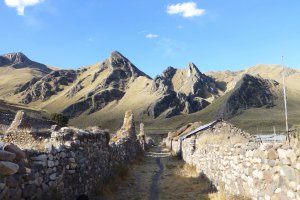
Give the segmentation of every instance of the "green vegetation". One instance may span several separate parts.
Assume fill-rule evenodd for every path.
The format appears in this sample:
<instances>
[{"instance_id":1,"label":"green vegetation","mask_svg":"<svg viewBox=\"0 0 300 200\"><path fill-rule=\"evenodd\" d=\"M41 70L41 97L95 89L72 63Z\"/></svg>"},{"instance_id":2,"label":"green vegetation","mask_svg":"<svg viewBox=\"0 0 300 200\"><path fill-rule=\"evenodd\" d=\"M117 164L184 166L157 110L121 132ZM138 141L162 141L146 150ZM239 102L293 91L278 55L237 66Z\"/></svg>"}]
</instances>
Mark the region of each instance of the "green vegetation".
<instances>
[{"instance_id":1,"label":"green vegetation","mask_svg":"<svg viewBox=\"0 0 300 200\"><path fill-rule=\"evenodd\" d=\"M68 117L61 114L56 113L52 113L54 114L51 114L51 120L55 122L56 123L61 126L65 126L68 125L69 119Z\"/></svg>"}]
</instances>

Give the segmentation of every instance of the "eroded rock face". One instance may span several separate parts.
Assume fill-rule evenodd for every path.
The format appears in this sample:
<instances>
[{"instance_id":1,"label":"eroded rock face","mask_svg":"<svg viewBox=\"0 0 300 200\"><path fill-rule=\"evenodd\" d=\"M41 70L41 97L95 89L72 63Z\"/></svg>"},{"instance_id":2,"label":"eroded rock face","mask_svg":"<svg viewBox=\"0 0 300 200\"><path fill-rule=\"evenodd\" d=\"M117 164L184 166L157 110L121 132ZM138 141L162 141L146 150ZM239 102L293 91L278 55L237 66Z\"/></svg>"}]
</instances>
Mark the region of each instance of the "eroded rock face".
<instances>
[{"instance_id":1,"label":"eroded rock face","mask_svg":"<svg viewBox=\"0 0 300 200\"><path fill-rule=\"evenodd\" d=\"M121 99L125 93L117 89L107 89L109 90L100 91L99 93L87 96L86 99L83 99L71 105L65 109L63 110L63 114L72 117L78 116L82 113L88 110L89 110L89 113L92 113L103 108L112 101Z\"/></svg>"},{"instance_id":2,"label":"eroded rock face","mask_svg":"<svg viewBox=\"0 0 300 200\"><path fill-rule=\"evenodd\" d=\"M158 101L152 103L147 110L147 114L155 118L163 114L166 117L170 117L181 114L181 113L186 114L193 113L201 110L207 106L210 103L204 99L211 97L218 96L218 93L221 89L215 82L213 79L201 73L198 69L193 63L189 63L188 68L182 70L169 67L164 71L162 75L156 77L153 81L151 89L151 92L163 95Z\"/></svg>"},{"instance_id":3,"label":"eroded rock face","mask_svg":"<svg viewBox=\"0 0 300 200\"><path fill-rule=\"evenodd\" d=\"M224 118L228 118L233 116L237 114L243 110L251 108L257 108L265 106L268 108L273 107L275 99L277 98L273 90L277 85L278 87L278 82L261 78L260 77L256 77L246 74L237 84L233 91L222 106L219 112L219 116Z\"/></svg>"},{"instance_id":4,"label":"eroded rock face","mask_svg":"<svg viewBox=\"0 0 300 200\"><path fill-rule=\"evenodd\" d=\"M18 88L17 87L16 93L20 93L22 92L23 97L21 101L22 103L27 104L37 100L41 100L44 101L49 99L52 95L56 94L60 91L62 91L64 86L67 86L75 81L77 76L76 71L72 70L56 70L58 71L54 71L49 74L38 80L35 78L23 85Z\"/></svg>"}]
</instances>

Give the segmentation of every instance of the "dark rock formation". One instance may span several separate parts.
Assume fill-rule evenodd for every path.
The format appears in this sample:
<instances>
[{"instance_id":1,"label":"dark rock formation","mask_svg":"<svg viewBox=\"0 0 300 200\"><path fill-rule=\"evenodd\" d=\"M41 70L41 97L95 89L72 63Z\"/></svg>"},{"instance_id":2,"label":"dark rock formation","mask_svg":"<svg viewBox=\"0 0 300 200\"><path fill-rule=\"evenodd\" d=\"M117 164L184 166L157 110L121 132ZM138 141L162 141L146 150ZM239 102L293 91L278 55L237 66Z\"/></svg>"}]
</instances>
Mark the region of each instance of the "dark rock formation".
<instances>
[{"instance_id":1,"label":"dark rock formation","mask_svg":"<svg viewBox=\"0 0 300 200\"><path fill-rule=\"evenodd\" d=\"M5 66L10 66L17 69L26 67L33 68L41 72L46 74L51 72L52 70L47 67L46 65L42 64L32 61L28 58L22 53L20 52L16 52L18 53L11 53L3 55L0 56L0 67Z\"/></svg>"},{"instance_id":2,"label":"dark rock formation","mask_svg":"<svg viewBox=\"0 0 300 200\"><path fill-rule=\"evenodd\" d=\"M91 113L101 109L105 107L108 103L112 102L112 101L121 99L125 93L117 89L107 89L109 90L100 91L99 93L88 96L86 97L88 98L79 101L71 105L65 109L61 112L65 115L72 117L78 116L82 113L88 110L90 110L89 112Z\"/></svg>"},{"instance_id":3,"label":"dark rock formation","mask_svg":"<svg viewBox=\"0 0 300 200\"><path fill-rule=\"evenodd\" d=\"M279 83L275 81L271 80L263 79L259 77L256 77L246 74L237 84L233 91L226 100L221 107L219 111L218 116L224 118L228 118L233 116L246 109L253 108L253 107L257 108L265 106L268 108L273 107L275 99L277 98L273 91L274 87L276 87Z\"/></svg>"},{"instance_id":4,"label":"dark rock formation","mask_svg":"<svg viewBox=\"0 0 300 200\"><path fill-rule=\"evenodd\" d=\"M22 92L23 96L21 102L25 104L31 103L33 101L40 100L44 101L48 99L53 95L58 93L59 91L63 90L62 86L66 86L75 81L77 77L76 71L72 70L56 70L58 71L54 71L49 74L38 80L35 78L28 82L18 88L17 87L16 93L18 93Z\"/></svg>"},{"instance_id":5,"label":"dark rock formation","mask_svg":"<svg viewBox=\"0 0 300 200\"><path fill-rule=\"evenodd\" d=\"M169 67L164 71L162 75L156 77L153 81L151 89L151 93L157 93L163 96L156 101L151 104L147 110L147 114L155 118L164 113L165 117L171 117L182 113L187 114L196 112L201 110L206 107L210 103L204 99L213 96L218 96L218 92L220 89L213 79L201 73L198 69L193 63L189 63L188 68L183 70L179 70L172 67Z\"/></svg>"}]
</instances>

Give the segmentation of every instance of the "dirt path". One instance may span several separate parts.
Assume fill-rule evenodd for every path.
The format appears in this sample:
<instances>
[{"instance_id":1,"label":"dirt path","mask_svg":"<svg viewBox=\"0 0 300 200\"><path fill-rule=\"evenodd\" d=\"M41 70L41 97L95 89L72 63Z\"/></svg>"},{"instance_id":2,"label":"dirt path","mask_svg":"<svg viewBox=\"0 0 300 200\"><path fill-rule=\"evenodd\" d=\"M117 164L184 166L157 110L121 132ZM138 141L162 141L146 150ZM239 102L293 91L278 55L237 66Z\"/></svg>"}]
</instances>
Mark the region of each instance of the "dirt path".
<instances>
[{"instance_id":1,"label":"dirt path","mask_svg":"<svg viewBox=\"0 0 300 200\"><path fill-rule=\"evenodd\" d=\"M208 196L210 186L208 181L205 178L199 177L194 168L184 164L184 161L172 156L167 150L160 147L155 147L148 151L142 160L130 166L128 177L124 180L117 184L115 193L100 199L111 200L179 200L177 199L186 200L202 200L209 199Z\"/></svg>"}]
</instances>

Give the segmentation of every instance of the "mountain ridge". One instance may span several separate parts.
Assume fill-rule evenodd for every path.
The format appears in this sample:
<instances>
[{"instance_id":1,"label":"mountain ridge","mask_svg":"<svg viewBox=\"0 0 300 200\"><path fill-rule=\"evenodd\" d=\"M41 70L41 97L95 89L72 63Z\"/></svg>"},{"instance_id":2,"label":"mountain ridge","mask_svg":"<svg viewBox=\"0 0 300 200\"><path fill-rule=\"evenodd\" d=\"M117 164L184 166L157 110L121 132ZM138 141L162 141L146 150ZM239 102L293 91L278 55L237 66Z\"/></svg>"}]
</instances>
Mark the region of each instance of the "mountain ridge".
<instances>
[{"instance_id":1,"label":"mountain ridge","mask_svg":"<svg viewBox=\"0 0 300 200\"><path fill-rule=\"evenodd\" d=\"M133 110L141 119L145 119L150 124L155 123L159 120L169 119L173 122L186 116L200 116L207 115L206 119L227 118L232 118L254 108L268 109L272 110L277 107L280 88L280 66L266 66L260 65L234 72L230 71L202 73L193 62L189 62L186 68L177 69L171 66L153 79L138 68L127 58L117 51L112 51L107 59L92 65L75 70L57 70L35 76L23 83L13 87L13 93L0 95L1 98L14 103L21 103L33 108L44 110L50 113L62 113L72 118L71 122L81 126L94 125L98 123L113 126L114 121L121 119L120 115L127 109ZM300 89L296 86L299 79L294 80L300 75L298 70L288 69L287 82L288 90L294 91ZM12 59L12 63L27 62L25 54L20 54L21 58ZM269 67L274 74L270 74ZM207 113L209 110L209 115L200 113ZM253 98L250 94L255 94Z\"/></svg>"}]
</instances>

